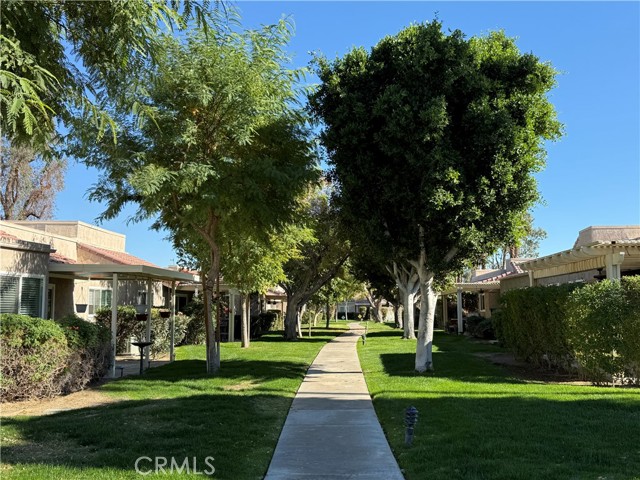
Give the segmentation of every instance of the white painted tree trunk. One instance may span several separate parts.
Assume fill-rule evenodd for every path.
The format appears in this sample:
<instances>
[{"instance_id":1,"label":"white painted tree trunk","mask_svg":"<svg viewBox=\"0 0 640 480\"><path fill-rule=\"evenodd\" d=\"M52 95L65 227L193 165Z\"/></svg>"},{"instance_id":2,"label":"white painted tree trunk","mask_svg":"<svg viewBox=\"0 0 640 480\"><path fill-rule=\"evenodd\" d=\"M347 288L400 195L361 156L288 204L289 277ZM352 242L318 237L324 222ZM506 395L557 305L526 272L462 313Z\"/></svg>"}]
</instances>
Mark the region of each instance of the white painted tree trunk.
<instances>
[{"instance_id":1,"label":"white painted tree trunk","mask_svg":"<svg viewBox=\"0 0 640 480\"><path fill-rule=\"evenodd\" d=\"M403 293L403 325L404 331L403 338L408 339L415 339L415 320L414 316L415 306L415 301L416 293L412 292L411 289L406 289Z\"/></svg>"},{"instance_id":2,"label":"white painted tree trunk","mask_svg":"<svg viewBox=\"0 0 640 480\"><path fill-rule=\"evenodd\" d=\"M415 367L416 371L422 373L428 370L433 370L433 360L432 353L433 345L434 323L437 296L433 289L433 278L427 278L425 282L421 282L421 302L419 322L419 327L416 350Z\"/></svg>"},{"instance_id":3,"label":"white painted tree trunk","mask_svg":"<svg viewBox=\"0 0 640 480\"><path fill-rule=\"evenodd\" d=\"M250 313L250 298L249 294L242 294L242 303L241 326L241 347L245 348L249 347L250 343L250 324L249 326L250 320L249 321Z\"/></svg>"},{"instance_id":4,"label":"white painted tree trunk","mask_svg":"<svg viewBox=\"0 0 640 480\"><path fill-rule=\"evenodd\" d=\"M415 339L414 311L415 297L419 287L419 276L414 266L410 265L408 270L405 266L400 266L394 263L392 270L390 267L389 272L393 275L399 290L403 305L403 329L404 331L403 338L408 339Z\"/></svg>"}]
</instances>

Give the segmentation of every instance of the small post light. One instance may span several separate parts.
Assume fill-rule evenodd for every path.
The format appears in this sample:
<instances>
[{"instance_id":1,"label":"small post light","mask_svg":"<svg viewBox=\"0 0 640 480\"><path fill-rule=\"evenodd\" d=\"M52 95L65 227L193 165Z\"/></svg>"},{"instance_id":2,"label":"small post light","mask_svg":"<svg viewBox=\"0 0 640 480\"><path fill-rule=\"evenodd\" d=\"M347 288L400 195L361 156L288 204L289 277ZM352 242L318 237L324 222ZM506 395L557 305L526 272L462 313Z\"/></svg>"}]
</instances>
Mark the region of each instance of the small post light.
<instances>
[{"instance_id":1,"label":"small post light","mask_svg":"<svg viewBox=\"0 0 640 480\"><path fill-rule=\"evenodd\" d=\"M405 443L407 446L411 446L413 441L415 424L416 426L418 419L418 411L415 407L411 406L406 409L405 416L405 424L406 428L405 435Z\"/></svg>"}]
</instances>

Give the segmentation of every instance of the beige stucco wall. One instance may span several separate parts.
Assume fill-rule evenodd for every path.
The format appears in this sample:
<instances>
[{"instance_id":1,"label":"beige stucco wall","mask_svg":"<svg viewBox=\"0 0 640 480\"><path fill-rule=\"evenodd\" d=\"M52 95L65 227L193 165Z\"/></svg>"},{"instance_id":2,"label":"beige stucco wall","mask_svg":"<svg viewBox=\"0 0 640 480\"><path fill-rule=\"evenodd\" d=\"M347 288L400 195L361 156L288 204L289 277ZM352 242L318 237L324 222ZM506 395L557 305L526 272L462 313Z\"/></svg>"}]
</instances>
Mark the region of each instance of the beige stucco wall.
<instances>
[{"instance_id":1,"label":"beige stucco wall","mask_svg":"<svg viewBox=\"0 0 640 480\"><path fill-rule=\"evenodd\" d=\"M499 300L500 292L485 292L484 297L485 309L480 311L481 315L486 318L491 318L491 310L497 308L499 305Z\"/></svg>"},{"instance_id":2,"label":"beige stucco wall","mask_svg":"<svg viewBox=\"0 0 640 480\"><path fill-rule=\"evenodd\" d=\"M125 246L126 236L118 233L109 231L98 227L81 222L79 222L77 235L78 241L103 248L121 252L125 252Z\"/></svg>"},{"instance_id":3,"label":"beige stucco wall","mask_svg":"<svg viewBox=\"0 0 640 480\"><path fill-rule=\"evenodd\" d=\"M70 279L66 279L51 277L48 282L54 286L54 318L59 319L75 313L74 296L74 281Z\"/></svg>"},{"instance_id":4,"label":"beige stucco wall","mask_svg":"<svg viewBox=\"0 0 640 480\"><path fill-rule=\"evenodd\" d=\"M529 287L529 276L526 272L525 274L521 274L508 276L500 280L500 294L504 293L510 290Z\"/></svg>"},{"instance_id":5,"label":"beige stucco wall","mask_svg":"<svg viewBox=\"0 0 640 480\"><path fill-rule=\"evenodd\" d=\"M54 235L32 227L31 222L16 222L0 221L0 229L21 239L26 241L50 245L59 254L74 260L76 260L76 242L70 238L58 235Z\"/></svg>"},{"instance_id":6,"label":"beige stucco wall","mask_svg":"<svg viewBox=\"0 0 640 480\"><path fill-rule=\"evenodd\" d=\"M580 231L577 239L574 245L574 248L599 242L631 240L640 238L640 225L633 225L629 226L590 226Z\"/></svg>"},{"instance_id":7,"label":"beige stucco wall","mask_svg":"<svg viewBox=\"0 0 640 480\"><path fill-rule=\"evenodd\" d=\"M41 238L54 237L64 237L68 240L76 240L80 242L112 250L124 252L125 248L126 236L122 234L114 232L92 225L78 221L35 221L31 222L11 222L18 226L26 227L32 230L39 231ZM61 251L59 253L75 259L75 253L73 257Z\"/></svg>"},{"instance_id":8,"label":"beige stucco wall","mask_svg":"<svg viewBox=\"0 0 640 480\"><path fill-rule=\"evenodd\" d=\"M6 244L0 244L0 272L7 273L23 274L42 275L46 277L48 274L48 264L49 254L48 249L45 251L31 251L18 249Z\"/></svg>"}]
</instances>

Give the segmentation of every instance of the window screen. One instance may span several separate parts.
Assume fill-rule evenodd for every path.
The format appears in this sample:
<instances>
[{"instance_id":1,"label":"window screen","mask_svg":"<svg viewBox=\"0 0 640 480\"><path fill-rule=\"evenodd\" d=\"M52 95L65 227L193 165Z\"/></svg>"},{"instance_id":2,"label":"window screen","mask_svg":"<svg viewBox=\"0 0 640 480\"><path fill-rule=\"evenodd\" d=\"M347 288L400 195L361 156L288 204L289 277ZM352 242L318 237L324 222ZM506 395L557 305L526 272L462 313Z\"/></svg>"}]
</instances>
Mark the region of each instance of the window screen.
<instances>
[{"instance_id":1,"label":"window screen","mask_svg":"<svg viewBox=\"0 0 640 480\"><path fill-rule=\"evenodd\" d=\"M0 278L0 313L18 313L18 299L19 285L20 277L4 276L3 274Z\"/></svg>"}]
</instances>

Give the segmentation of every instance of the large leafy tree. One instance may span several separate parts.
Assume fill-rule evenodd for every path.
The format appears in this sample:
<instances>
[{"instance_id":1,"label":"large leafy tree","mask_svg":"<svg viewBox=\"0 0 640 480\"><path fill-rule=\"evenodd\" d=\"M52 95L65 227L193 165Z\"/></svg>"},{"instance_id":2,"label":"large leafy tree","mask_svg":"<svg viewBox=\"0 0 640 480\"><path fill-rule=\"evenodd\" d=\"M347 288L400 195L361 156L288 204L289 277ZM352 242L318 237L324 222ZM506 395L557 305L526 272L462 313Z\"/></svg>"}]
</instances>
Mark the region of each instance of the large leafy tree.
<instances>
[{"instance_id":1,"label":"large leafy tree","mask_svg":"<svg viewBox=\"0 0 640 480\"><path fill-rule=\"evenodd\" d=\"M287 304L284 325L285 329L284 334L286 340L293 340L297 338L298 323L304 307L318 291L338 275L349 256L349 244L342 232L335 211L332 207L325 192L316 191L307 197L307 215L305 224L313 232L313 236L300 245L300 255L285 262L284 269L287 279L280 284L287 294Z\"/></svg>"},{"instance_id":2,"label":"large leafy tree","mask_svg":"<svg viewBox=\"0 0 640 480\"><path fill-rule=\"evenodd\" d=\"M115 132L114 118L104 109L107 103L117 104L130 112L143 113L142 105L135 102L135 93L138 88L136 72L154 59L161 49L159 34L172 28L185 29L191 21L206 27L214 18L208 2L145 0L82 2L31 0L3 0L0 4L0 130L15 142L27 143L43 154L50 149L52 136L60 124L85 128L88 124L103 134L109 127Z\"/></svg>"},{"instance_id":3,"label":"large leafy tree","mask_svg":"<svg viewBox=\"0 0 640 480\"><path fill-rule=\"evenodd\" d=\"M528 208L539 198L533 173L541 169L545 161L544 141L557 138L562 130L546 94L554 86L556 71L533 55L520 53L514 41L500 32L468 39L458 30L446 35L438 21L410 26L395 36L384 38L369 52L359 48L332 62L318 59L318 72L323 84L311 98L311 109L324 124L322 136L340 192L338 203L356 247L384 254L395 266L397 285L402 288L400 275L417 276L420 292L420 317L415 367L420 372L433 368L431 351L436 297L435 285L467 263L482 257L510 239Z\"/></svg>"},{"instance_id":4,"label":"large leafy tree","mask_svg":"<svg viewBox=\"0 0 640 480\"><path fill-rule=\"evenodd\" d=\"M314 153L309 143L305 117L296 106L298 81L301 71L287 69L288 58L284 50L291 32L290 26L282 22L255 31L236 32L194 30L185 37L167 36L154 64L139 72L136 82L147 87L138 102L154 112L152 117L145 117L140 121L124 118L128 127L119 131L117 144L105 139L82 143L78 152L85 162L102 170L104 174L93 190L90 198L108 202L103 218L116 216L125 204L132 203L140 207L135 219L154 217L158 228L168 228L175 241L196 257L204 271L205 315L207 330L208 370L213 373L219 364L219 351L215 348L208 304L213 295L214 284L220 273L225 231L248 232L257 240L291 221L301 194L317 176Z\"/></svg>"},{"instance_id":5,"label":"large leafy tree","mask_svg":"<svg viewBox=\"0 0 640 480\"><path fill-rule=\"evenodd\" d=\"M35 220L51 218L55 204L55 196L63 188L66 163L64 159L57 157L46 161L30 147L13 145L3 137L0 149L0 220Z\"/></svg>"}]
</instances>

